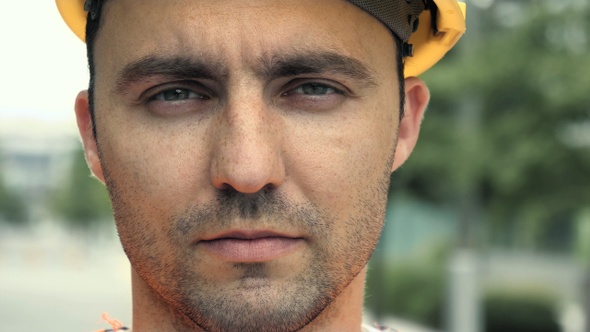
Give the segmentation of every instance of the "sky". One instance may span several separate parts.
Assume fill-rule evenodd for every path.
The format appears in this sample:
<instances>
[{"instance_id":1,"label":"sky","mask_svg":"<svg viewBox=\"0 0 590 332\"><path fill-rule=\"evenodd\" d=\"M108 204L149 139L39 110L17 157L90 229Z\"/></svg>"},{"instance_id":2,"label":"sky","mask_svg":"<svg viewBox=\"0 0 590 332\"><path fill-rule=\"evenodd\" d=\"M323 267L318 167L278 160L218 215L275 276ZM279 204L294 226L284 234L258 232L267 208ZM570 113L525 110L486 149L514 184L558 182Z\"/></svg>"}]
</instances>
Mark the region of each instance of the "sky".
<instances>
[{"instance_id":1,"label":"sky","mask_svg":"<svg viewBox=\"0 0 590 332\"><path fill-rule=\"evenodd\" d=\"M0 68L0 131L41 132L55 130L76 133L73 105L77 92L87 87L88 78L85 48L85 44L73 34L62 20L53 0L39 0L17 1L1 0L3 5L0 11Z\"/></svg>"}]
</instances>

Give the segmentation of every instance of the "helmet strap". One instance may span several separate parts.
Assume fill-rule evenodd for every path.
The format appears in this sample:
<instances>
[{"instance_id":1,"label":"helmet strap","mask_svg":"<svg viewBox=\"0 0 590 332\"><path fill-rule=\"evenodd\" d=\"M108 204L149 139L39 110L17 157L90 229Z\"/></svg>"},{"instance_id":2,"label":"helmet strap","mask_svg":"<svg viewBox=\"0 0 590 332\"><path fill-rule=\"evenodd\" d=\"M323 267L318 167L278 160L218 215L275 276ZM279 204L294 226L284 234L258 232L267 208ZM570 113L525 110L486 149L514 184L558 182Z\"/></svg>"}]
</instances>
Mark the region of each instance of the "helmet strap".
<instances>
[{"instance_id":1,"label":"helmet strap","mask_svg":"<svg viewBox=\"0 0 590 332\"><path fill-rule=\"evenodd\" d=\"M412 57L414 53L413 45L403 41L401 51L402 58L408 57Z\"/></svg>"},{"instance_id":2,"label":"helmet strap","mask_svg":"<svg viewBox=\"0 0 590 332\"><path fill-rule=\"evenodd\" d=\"M91 20L95 20L100 10L101 1L99 0L86 0L84 4L84 10L90 14L90 18Z\"/></svg>"}]
</instances>

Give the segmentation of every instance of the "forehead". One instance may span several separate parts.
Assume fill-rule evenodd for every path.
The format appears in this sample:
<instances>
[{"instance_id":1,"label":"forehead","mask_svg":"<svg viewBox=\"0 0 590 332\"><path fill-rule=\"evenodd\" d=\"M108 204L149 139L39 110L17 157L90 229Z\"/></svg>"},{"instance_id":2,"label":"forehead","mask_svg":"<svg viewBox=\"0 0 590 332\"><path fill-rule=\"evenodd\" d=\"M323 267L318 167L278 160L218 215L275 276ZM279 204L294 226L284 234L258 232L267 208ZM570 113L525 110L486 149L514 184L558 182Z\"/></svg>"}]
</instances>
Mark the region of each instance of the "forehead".
<instances>
[{"instance_id":1,"label":"forehead","mask_svg":"<svg viewBox=\"0 0 590 332\"><path fill-rule=\"evenodd\" d=\"M255 0L116 0L109 1L103 10L102 26L95 47L95 61L107 63L116 67L150 55L162 55L201 56L205 58L215 58L222 62L243 64L251 60L307 50L315 52L325 50L358 59L377 72L384 66L395 70L395 45L389 30L374 18L349 2L342 0Z\"/></svg>"}]
</instances>

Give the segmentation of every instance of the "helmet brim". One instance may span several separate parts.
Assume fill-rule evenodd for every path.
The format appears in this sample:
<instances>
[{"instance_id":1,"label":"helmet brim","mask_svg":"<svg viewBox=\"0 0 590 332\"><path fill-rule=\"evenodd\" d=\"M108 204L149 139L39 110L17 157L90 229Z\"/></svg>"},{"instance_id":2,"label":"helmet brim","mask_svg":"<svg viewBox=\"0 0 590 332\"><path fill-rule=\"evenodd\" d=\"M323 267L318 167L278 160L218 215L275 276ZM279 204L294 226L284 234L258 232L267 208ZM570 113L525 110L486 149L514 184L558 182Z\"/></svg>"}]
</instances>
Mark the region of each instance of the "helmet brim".
<instances>
[{"instance_id":1,"label":"helmet brim","mask_svg":"<svg viewBox=\"0 0 590 332\"><path fill-rule=\"evenodd\" d=\"M418 29L412 35L409 40L409 44L413 45L413 55L405 58L404 77L418 76L436 64L457 42L464 33L466 28L465 23L465 4L452 0L433 0L438 8L436 20L437 33L436 35L431 23L432 21L431 11L427 10L420 15ZM70 29L83 41L85 41L85 34L87 15L84 9L85 0L56 0L57 7L63 19Z\"/></svg>"}]
</instances>

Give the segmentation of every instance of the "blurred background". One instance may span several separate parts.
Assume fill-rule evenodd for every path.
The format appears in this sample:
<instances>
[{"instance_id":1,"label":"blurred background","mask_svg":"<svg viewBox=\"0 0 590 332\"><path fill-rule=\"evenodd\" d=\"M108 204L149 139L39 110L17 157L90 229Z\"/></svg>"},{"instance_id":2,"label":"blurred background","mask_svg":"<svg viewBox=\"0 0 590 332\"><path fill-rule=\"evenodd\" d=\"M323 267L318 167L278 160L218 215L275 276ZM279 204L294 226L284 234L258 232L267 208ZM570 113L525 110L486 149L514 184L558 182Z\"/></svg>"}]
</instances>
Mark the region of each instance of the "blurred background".
<instances>
[{"instance_id":1,"label":"blurred background","mask_svg":"<svg viewBox=\"0 0 590 332\"><path fill-rule=\"evenodd\" d=\"M410 160L393 176L386 227L369 269L366 300L367 318L406 332L590 332L590 3L586 0L469 0L468 5L468 32L456 48L435 68L422 76L433 92L419 143ZM51 1L10 1L0 13L0 41L3 49L0 65L0 292L0 331L89 331L106 327L99 319L104 310L126 323L131 321L129 266L116 236L106 192L86 168L74 120L73 103L76 93L88 84L84 45L70 34Z\"/></svg>"}]
</instances>

